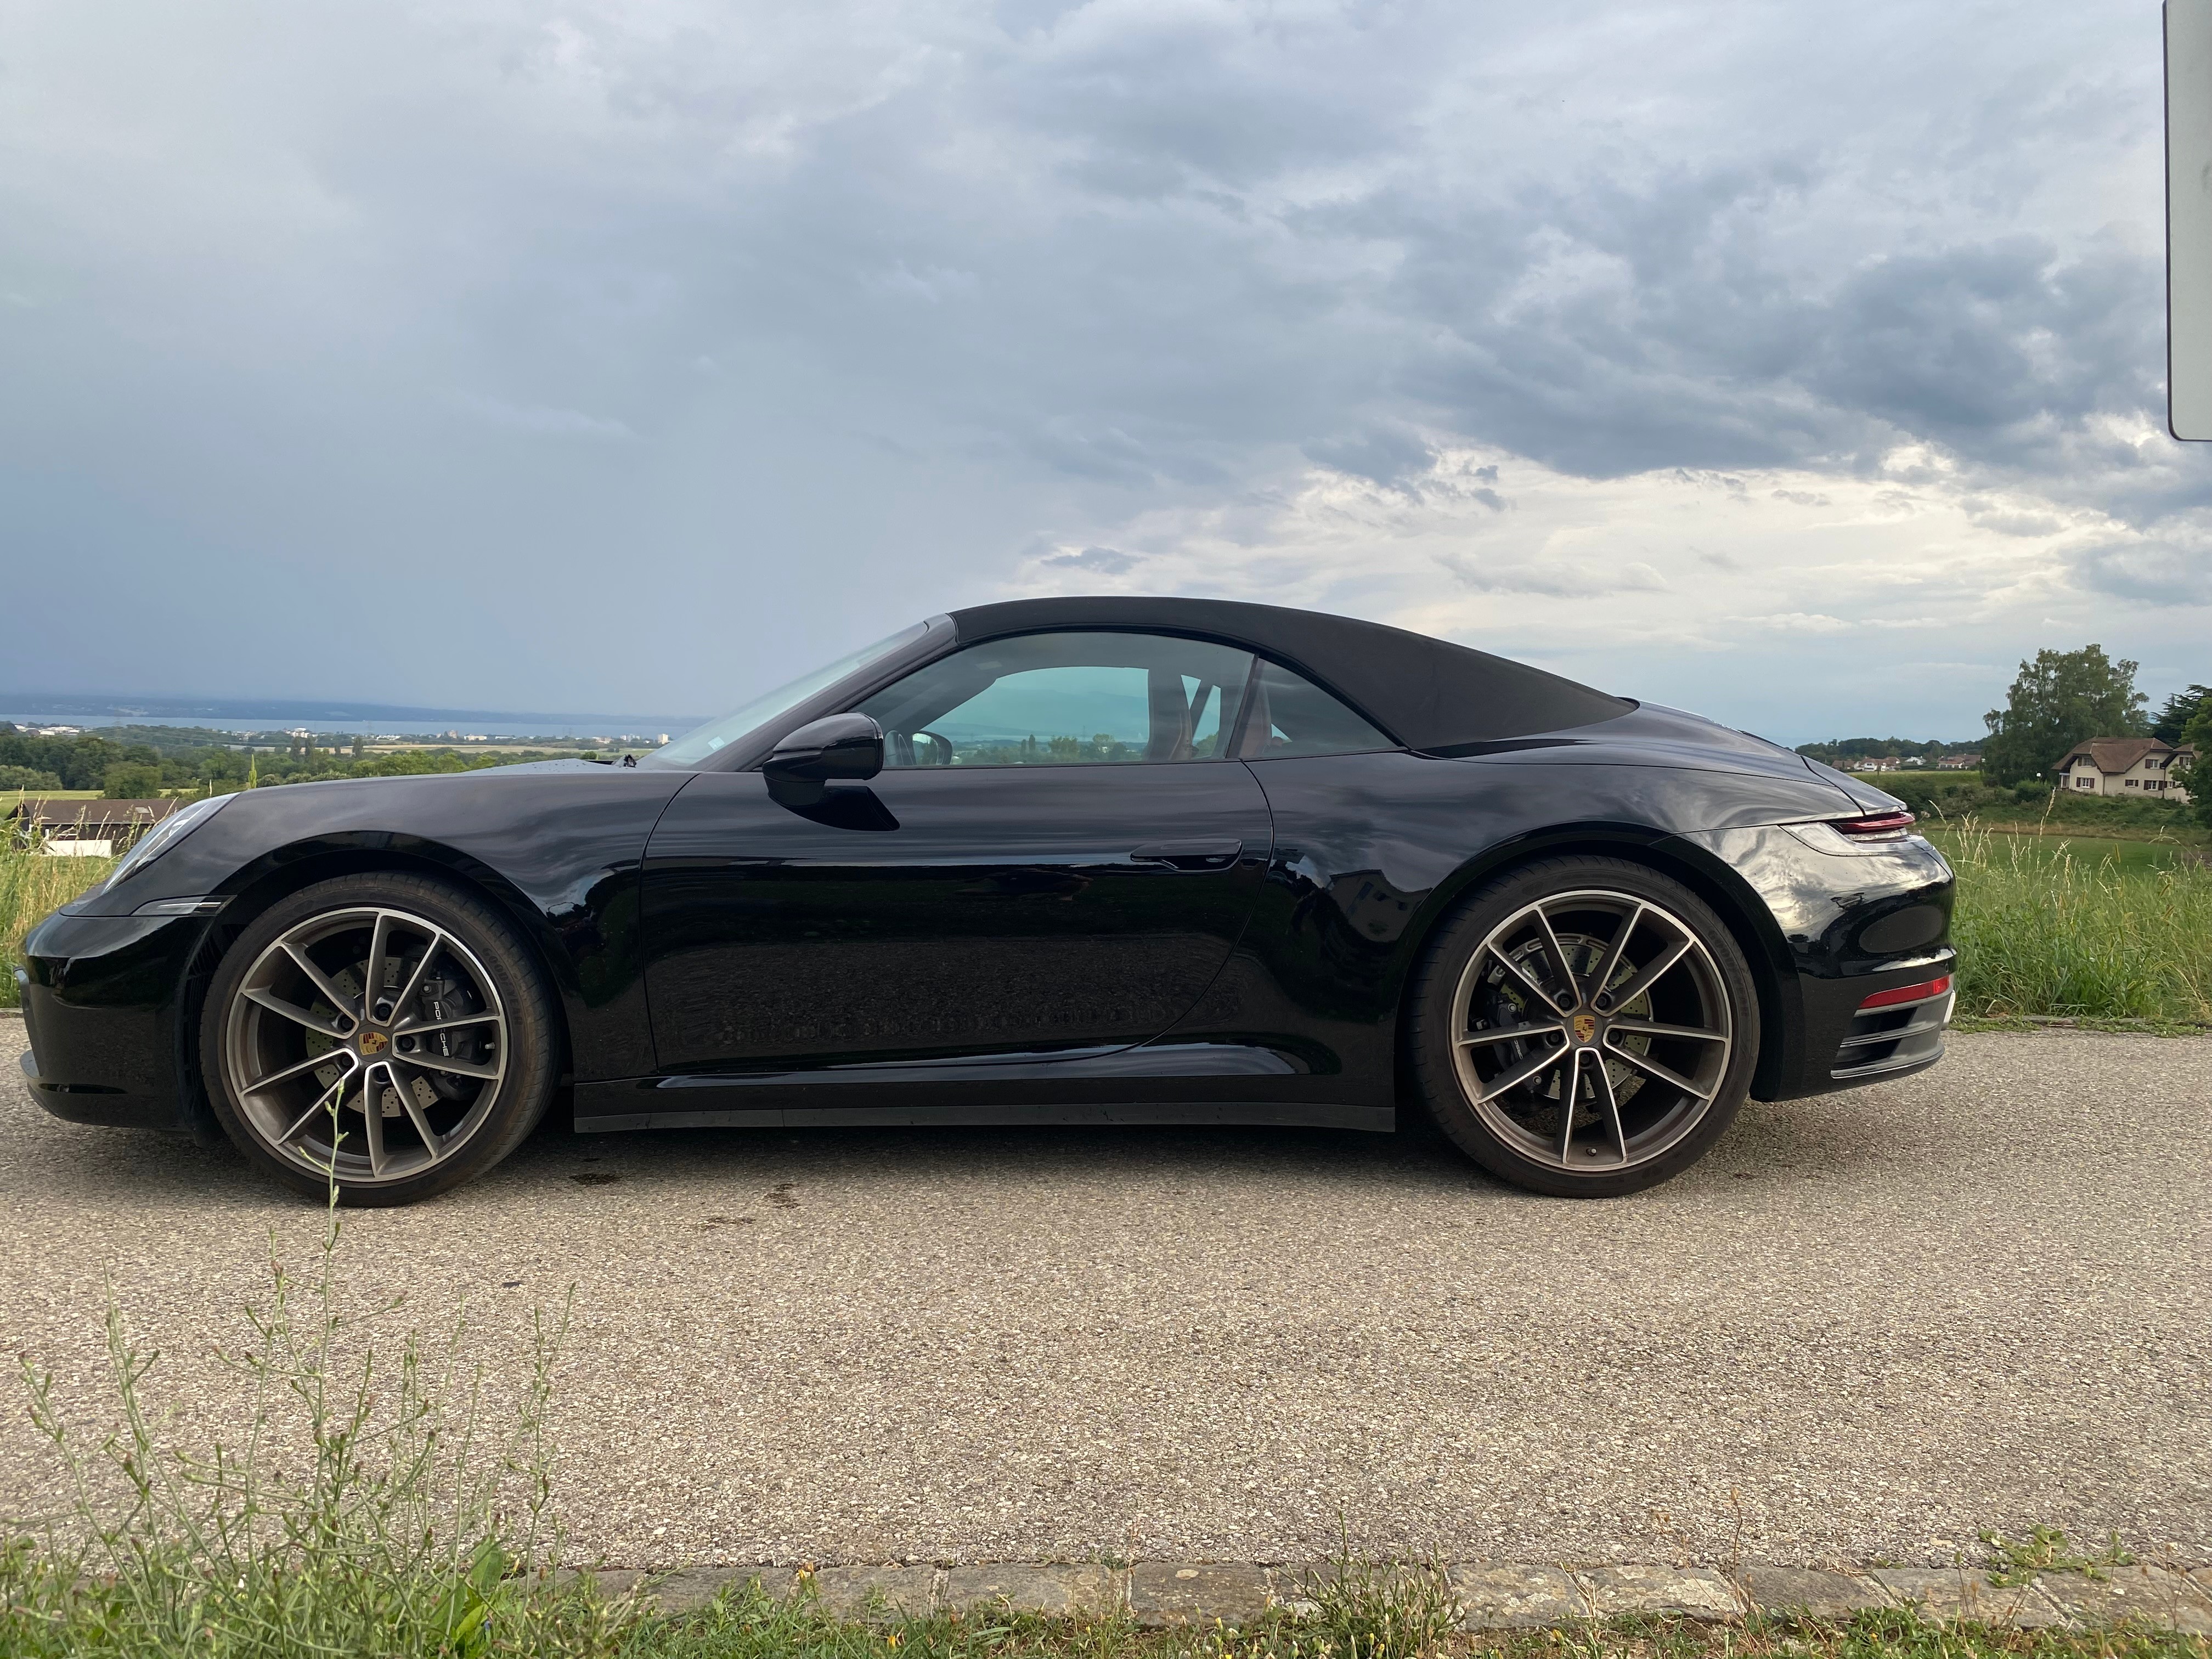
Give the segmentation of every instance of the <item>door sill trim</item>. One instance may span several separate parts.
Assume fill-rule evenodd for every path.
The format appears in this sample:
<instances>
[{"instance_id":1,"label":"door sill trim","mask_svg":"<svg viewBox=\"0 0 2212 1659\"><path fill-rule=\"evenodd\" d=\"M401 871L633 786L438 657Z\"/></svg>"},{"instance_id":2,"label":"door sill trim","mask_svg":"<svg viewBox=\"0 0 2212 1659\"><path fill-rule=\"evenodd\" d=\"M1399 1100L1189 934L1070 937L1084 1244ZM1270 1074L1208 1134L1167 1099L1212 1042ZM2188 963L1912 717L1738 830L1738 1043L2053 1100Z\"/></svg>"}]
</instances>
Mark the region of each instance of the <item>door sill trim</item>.
<instances>
[{"instance_id":1,"label":"door sill trim","mask_svg":"<svg viewBox=\"0 0 2212 1659\"><path fill-rule=\"evenodd\" d=\"M1304 1127L1389 1133L1397 1127L1395 1108L1313 1103L1209 1102L1184 1103L1166 1103L844 1106L743 1109L661 1110L577 1116L574 1126L580 1133L614 1133L661 1128L748 1127L1066 1127L1183 1126Z\"/></svg>"}]
</instances>

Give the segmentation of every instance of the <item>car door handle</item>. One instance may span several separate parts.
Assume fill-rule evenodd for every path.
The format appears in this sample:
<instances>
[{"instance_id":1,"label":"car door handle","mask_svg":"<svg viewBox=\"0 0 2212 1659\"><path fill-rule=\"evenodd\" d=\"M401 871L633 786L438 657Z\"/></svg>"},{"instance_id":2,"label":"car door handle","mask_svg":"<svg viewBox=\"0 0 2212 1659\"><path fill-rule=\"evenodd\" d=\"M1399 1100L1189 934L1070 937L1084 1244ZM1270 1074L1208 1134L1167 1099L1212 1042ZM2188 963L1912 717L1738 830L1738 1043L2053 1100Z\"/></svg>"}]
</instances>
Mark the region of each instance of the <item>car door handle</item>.
<instances>
[{"instance_id":1,"label":"car door handle","mask_svg":"<svg viewBox=\"0 0 2212 1659\"><path fill-rule=\"evenodd\" d=\"M1132 860L1140 864L1169 866L1177 869L1194 871L1220 871L1233 868L1243 849L1242 840L1225 838L1159 842L1139 846L1129 854Z\"/></svg>"}]
</instances>

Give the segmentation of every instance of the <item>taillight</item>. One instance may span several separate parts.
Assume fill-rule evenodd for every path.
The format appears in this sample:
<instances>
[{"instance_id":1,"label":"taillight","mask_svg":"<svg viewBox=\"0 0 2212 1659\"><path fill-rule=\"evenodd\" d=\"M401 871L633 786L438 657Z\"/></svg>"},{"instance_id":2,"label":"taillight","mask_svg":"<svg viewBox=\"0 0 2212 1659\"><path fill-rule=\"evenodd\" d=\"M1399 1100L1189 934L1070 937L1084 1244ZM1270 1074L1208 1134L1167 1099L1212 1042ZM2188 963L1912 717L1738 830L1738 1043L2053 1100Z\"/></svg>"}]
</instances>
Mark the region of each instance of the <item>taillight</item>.
<instances>
[{"instance_id":1,"label":"taillight","mask_svg":"<svg viewBox=\"0 0 2212 1659\"><path fill-rule=\"evenodd\" d=\"M1952 987L1952 977L1948 975L1931 981L1893 988L1869 995L1858 1006L1861 1012L1905 1004L1932 1000L1948 993Z\"/></svg>"},{"instance_id":2,"label":"taillight","mask_svg":"<svg viewBox=\"0 0 2212 1659\"><path fill-rule=\"evenodd\" d=\"M1890 841L1905 838L1916 822L1915 815L1908 811L1899 811L1870 814L1856 817L1826 821L1839 833L1850 840L1861 842Z\"/></svg>"}]
</instances>

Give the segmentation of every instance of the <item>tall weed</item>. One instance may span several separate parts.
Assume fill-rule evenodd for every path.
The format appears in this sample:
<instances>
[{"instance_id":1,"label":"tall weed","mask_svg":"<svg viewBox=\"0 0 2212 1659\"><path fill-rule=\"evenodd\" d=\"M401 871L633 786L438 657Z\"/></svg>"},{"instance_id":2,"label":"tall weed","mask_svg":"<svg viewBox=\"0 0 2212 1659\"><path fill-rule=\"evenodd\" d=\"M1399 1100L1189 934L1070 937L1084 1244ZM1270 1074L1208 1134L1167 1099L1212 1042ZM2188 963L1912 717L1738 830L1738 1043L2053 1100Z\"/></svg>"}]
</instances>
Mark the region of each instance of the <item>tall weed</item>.
<instances>
[{"instance_id":1,"label":"tall weed","mask_svg":"<svg viewBox=\"0 0 2212 1659\"><path fill-rule=\"evenodd\" d=\"M13 971L21 962L21 945L27 931L52 910L104 879L114 866L114 859L52 855L0 842L0 1008L17 1006L20 998Z\"/></svg>"},{"instance_id":2,"label":"tall weed","mask_svg":"<svg viewBox=\"0 0 2212 1659\"><path fill-rule=\"evenodd\" d=\"M106 1336L114 1427L94 1442L79 1437L48 1374L25 1364L32 1419L51 1449L58 1504L0 1551L0 1653L228 1659L289 1659L314 1654L452 1655L604 1651L612 1613L584 1583L556 1583L557 1548L544 1423L551 1366L567 1319L538 1318L530 1377L511 1416L495 1430L484 1407L482 1369L465 1360L464 1318L434 1341L409 1329L380 1356L374 1339L401 1305L396 1299L357 1315L343 1311L335 1271L343 1225L335 1202L326 1210L317 1269L300 1279L274 1256L267 1299L247 1310L244 1346L218 1355L241 1401L240 1433L187 1444L151 1395L157 1357L131 1336L111 1292Z\"/></svg>"},{"instance_id":3,"label":"tall weed","mask_svg":"<svg viewBox=\"0 0 2212 1659\"><path fill-rule=\"evenodd\" d=\"M2194 861L2168 868L2124 868L2061 840L1995 834L1969 820L1958 832L1949 851L1959 879L1953 938L1959 949L1960 1012L1984 1018L2030 1015L2175 1023L2212 1023L2212 869Z\"/></svg>"}]
</instances>

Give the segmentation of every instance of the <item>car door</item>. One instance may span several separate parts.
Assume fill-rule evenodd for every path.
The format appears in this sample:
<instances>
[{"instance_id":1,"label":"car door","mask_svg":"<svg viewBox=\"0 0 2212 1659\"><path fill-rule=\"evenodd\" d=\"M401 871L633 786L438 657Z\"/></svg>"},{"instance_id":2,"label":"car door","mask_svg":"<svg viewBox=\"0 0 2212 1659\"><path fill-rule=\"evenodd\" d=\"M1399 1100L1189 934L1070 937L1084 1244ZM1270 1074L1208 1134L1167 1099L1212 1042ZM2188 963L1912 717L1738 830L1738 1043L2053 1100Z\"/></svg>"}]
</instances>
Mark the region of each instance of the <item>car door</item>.
<instances>
[{"instance_id":1,"label":"car door","mask_svg":"<svg viewBox=\"0 0 2212 1659\"><path fill-rule=\"evenodd\" d=\"M780 802L760 772L704 773L685 787L663 817L649 845L643 891L647 988L663 1071L788 1073L864 1062L1011 1054L1072 1054L1141 1043L1169 1029L1200 999L1243 932L1264 876L1273 837L1266 799L1247 767L1225 754L1252 659L1220 644L1168 635L1074 631L981 642L925 667L860 705L886 732L886 768L866 785L837 785L820 801Z\"/></svg>"}]
</instances>

